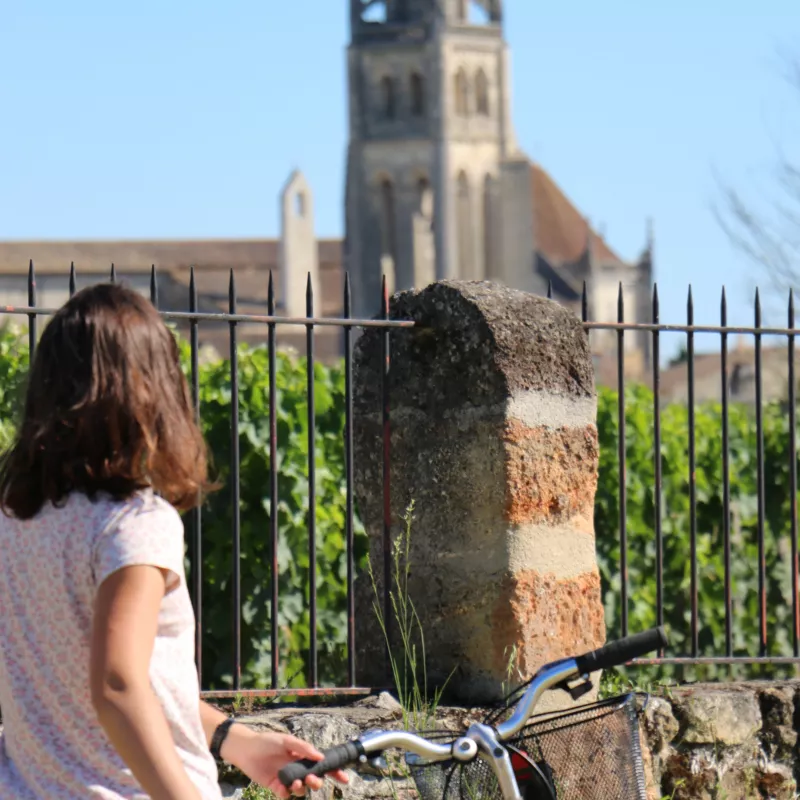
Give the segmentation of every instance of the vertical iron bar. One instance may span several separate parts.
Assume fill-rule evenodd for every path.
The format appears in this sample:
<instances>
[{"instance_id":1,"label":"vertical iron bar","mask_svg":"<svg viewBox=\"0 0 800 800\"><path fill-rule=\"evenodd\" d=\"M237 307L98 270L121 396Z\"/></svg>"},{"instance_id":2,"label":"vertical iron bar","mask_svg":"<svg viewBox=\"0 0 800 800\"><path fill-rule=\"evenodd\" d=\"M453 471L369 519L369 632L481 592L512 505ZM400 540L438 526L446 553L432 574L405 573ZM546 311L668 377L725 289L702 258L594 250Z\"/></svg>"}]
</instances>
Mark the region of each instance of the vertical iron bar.
<instances>
[{"instance_id":1,"label":"vertical iron bar","mask_svg":"<svg viewBox=\"0 0 800 800\"><path fill-rule=\"evenodd\" d=\"M157 309L159 305L159 301L157 279L156 269L155 264L151 265L150 286L150 296L151 302Z\"/></svg>"},{"instance_id":2,"label":"vertical iron bar","mask_svg":"<svg viewBox=\"0 0 800 800\"><path fill-rule=\"evenodd\" d=\"M110 281L113 285L117 282L117 278L116 271L114 263L111 264L110 275Z\"/></svg>"},{"instance_id":3,"label":"vertical iron bar","mask_svg":"<svg viewBox=\"0 0 800 800\"><path fill-rule=\"evenodd\" d=\"M308 473L309 495L308 518L309 578L309 621L310 633L309 656L309 680L311 688L316 688L318 684L317 619L317 573L316 534L316 509L315 430L316 426L315 413L314 344L314 324L309 322L306 326L307 354L307 368L308 458ZM313 287L310 273L307 280L306 301L307 318L313 318L314 310Z\"/></svg>"},{"instance_id":4,"label":"vertical iron bar","mask_svg":"<svg viewBox=\"0 0 800 800\"><path fill-rule=\"evenodd\" d=\"M759 625L760 635L759 650L761 658L767 656L767 626L766 581L765 532L765 500L764 455L762 371L762 337L759 331L761 327L761 310L759 293L756 289L754 308L755 329L756 424L757 434L758 519L757 524L758 544L759 612Z\"/></svg>"},{"instance_id":5,"label":"vertical iron bar","mask_svg":"<svg viewBox=\"0 0 800 800\"><path fill-rule=\"evenodd\" d=\"M687 324L690 329L687 334L688 428L689 488L690 516L691 582L690 586L691 622L691 657L697 657L699 648L697 534L696 503L696 462L695 397L695 360L694 333L691 328L694 324L693 301L692 289L690 284L687 299Z\"/></svg>"},{"instance_id":6,"label":"vertical iron bar","mask_svg":"<svg viewBox=\"0 0 800 800\"><path fill-rule=\"evenodd\" d=\"M198 678L202 689L202 668L203 624L202 603L202 587L203 565L201 497L198 495L198 501L191 514L193 540L191 573L192 577L192 595L196 621L195 649ZM196 421L200 424L199 359L198 321L193 317L190 321L190 339L192 395ZM198 297L193 266L190 270L189 299L189 311L195 314L198 309Z\"/></svg>"},{"instance_id":7,"label":"vertical iron bar","mask_svg":"<svg viewBox=\"0 0 800 800\"><path fill-rule=\"evenodd\" d=\"M382 337L382 356L383 360L382 383L382 410L383 456L382 466L383 488L383 568L384 587L383 610L388 646L387 655L387 677L392 677L388 657L393 644L392 605L391 601L392 571L390 469L390 416L389 373L391 360L390 335L388 327ZM381 297L381 319L388 320L389 312L388 285L384 274L382 282Z\"/></svg>"},{"instance_id":8,"label":"vertical iron bar","mask_svg":"<svg viewBox=\"0 0 800 800\"><path fill-rule=\"evenodd\" d=\"M620 542L621 612L622 637L628 636L628 569L627 546L627 518L626 429L624 335L624 328L620 327L618 331L617 353L618 411L618 453L619 475L619 518ZM618 323L624 323L624 297L623 286L620 281L618 300Z\"/></svg>"},{"instance_id":9,"label":"vertical iron bar","mask_svg":"<svg viewBox=\"0 0 800 800\"><path fill-rule=\"evenodd\" d=\"M32 258L29 263L28 284L28 306L32 309L36 308L37 296L37 291L34 264ZM32 364L36 347L37 339L37 313L34 311L28 314L29 320L29 353L30 363Z\"/></svg>"},{"instance_id":10,"label":"vertical iron bar","mask_svg":"<svg viewBox=\"0 0 800 800\"><path fill-rule=\"evenodd\" d=\"M664 625L663 548L662 511L662 467L661 444L660 373L660 344L659 329L655 327L652 334L653 411L654 420L654 523L656 538L657 606L657 625ZM654 325L658 327L660 315L658 289L654 284L652 302L652 320ZM663 650L658 654L663 657Z\"/></svg>"},{"instance_id":11,"label":"vertical iron bar","mask_svg":"<svg viewBox=\"0 0 800 800\"><path fill-rule=\"evenodd\" d=\"M728 338L727 327L727 305L725 287L722 291L720 311L720 320L723 331L721 335L722 446L723 494L722 502L723 508L724 585L725 607L726 657L733 657L733 618L732 595L731 562L731 516L730 471L729 416Z\"/></svg>"},{"instance_id":12,"label":"vertical iron bar","mask_svg":"<svg viewBox=\"0 0 800 800\"><path fill-rule=\"evenodd\" d=\"M355 686L356 680L355 653L354 549L354 522L353 477L354 470L353 455L353 407L352 384L352 328L347 324L344 329L345 389L345 461L346 483L346 515L345 519L347 570L347 640L348 678L350 686ZM351 319L351 290L349 273L345 273L344 290L344 319Z\"/></svg>"},{"instance_id":13,"label":"vertical iron bar","mask_svg":"<svg viewBox=\"0 0 800 800\"><path fill-rule=\"evenodd\" d=\"M75 269L74 262L71 262L70 270L69 283L69 296L71 297L75 294L76 290L76 274Z\"/></svg>"},{"instance_id":14,"label":"vertical iron bar","mask_svg":"<svg viewBox=\"0 0 800 800\"><path fill-rule=\"evenodd\" d=\"M552 299L553 295L552 285L552 281L551 278L548 282L547 295L547 299Z\"/></svg>"},{"instance_id":15,"label":"vertical iron bar","mask_svg":"<svg viewBox=\"0 0 800 800\"><path fill-rule=\"evenodd\" d=\"M240 507L239 422L239 413L237 325L236 321L229 321L230 335L231 429L231 489L233 536L233 623L234 649L233 657L234 683L233 690L239 690L241 682L241 552ZM236 314L236 292L234 272L231 268L229 288L229 314Z\"/></svg>"},{"instance_id":16,"label":"vertical iron bar","mask_svg":"<svg viewBox=\"0 0 800 800\"><path fill-rule=\"evenodd\" d=\"M279 679L279 601L278 597L279 583L278 542L278 481L277 458L277 402L276 379L276 323L270 322L268 326L269 392L269 415L270 449L269 474L270 509L271 588L271 687L277 690ZM275 317L275 301L273 275L270 270L268 289L268 316Z\"/></svg>"},{"instance_id":17,"label":"vertical iron bar","mask_svg":"<svg viewBox=\"0 0 800 800\"><path fill-rule=\"evenodd\" d=\"M788 396L790 457L790 495L792 574L793 639L793 653L796 658L800 656L800 609L798 605L800 585L798 557L797 470L796 411L795 341L795 335L790 333L788 339L788 379L789 385ZM794 299L793 290L790 290L788 309L788 328L794 331L795 319Z\"/></svg>"}]
</instances>

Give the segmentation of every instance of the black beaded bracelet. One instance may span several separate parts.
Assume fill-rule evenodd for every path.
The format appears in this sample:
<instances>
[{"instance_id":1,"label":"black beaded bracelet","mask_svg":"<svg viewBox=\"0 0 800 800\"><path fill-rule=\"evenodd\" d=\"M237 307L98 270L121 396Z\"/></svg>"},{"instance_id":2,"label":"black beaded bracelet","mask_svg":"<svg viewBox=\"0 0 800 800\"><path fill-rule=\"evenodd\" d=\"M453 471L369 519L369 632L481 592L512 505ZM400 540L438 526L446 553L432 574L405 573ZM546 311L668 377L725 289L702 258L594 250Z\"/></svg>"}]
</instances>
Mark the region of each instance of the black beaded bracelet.
<instances>
[{"instance_id":1,"label":"black beaded bracelet","mask_svg":"<svg viewBox=\"0 0 800 800\"><path fill-rule=\"evenodd\" d=\"M212 756L218 761L222 761L221 752L221 748L226 738L231 727L235 722L235 718L230 717L219 724L213 734L210 745L210 751Z\"/></svg>"}]
</instances>

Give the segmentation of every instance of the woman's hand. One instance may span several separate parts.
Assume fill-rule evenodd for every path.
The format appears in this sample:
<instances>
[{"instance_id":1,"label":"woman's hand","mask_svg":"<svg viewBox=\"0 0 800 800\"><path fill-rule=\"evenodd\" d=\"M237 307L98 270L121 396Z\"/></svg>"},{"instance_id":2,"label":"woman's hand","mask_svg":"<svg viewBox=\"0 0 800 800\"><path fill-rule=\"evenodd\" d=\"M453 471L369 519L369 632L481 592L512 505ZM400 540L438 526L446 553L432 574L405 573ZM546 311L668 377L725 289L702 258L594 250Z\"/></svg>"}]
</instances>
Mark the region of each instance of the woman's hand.
<instances>
[{"instance_id":1,"label":"woman's hand","mask_svg":"<svg viewBox=\"0 0 800 800\"><path fill-rule=\"evenodd\" d=\"M299 759L322 760L324 756L311 745L291 735L271 732L257 732L246 729L242 730L245 726L234 726L224 744L222 750L222 755L225 760L238 768L254 782L270 790L279 797L286 798L291 794L302 796L306 794L306 789L319 790L324 783L319 777L311 776L306 778L305 784L298 780L288 790L278 778L278 771L288 764ZM349 779L344 771L340 770L329 774L333 779L341 783L347 783Z\"/></svg>"}]
</instances>

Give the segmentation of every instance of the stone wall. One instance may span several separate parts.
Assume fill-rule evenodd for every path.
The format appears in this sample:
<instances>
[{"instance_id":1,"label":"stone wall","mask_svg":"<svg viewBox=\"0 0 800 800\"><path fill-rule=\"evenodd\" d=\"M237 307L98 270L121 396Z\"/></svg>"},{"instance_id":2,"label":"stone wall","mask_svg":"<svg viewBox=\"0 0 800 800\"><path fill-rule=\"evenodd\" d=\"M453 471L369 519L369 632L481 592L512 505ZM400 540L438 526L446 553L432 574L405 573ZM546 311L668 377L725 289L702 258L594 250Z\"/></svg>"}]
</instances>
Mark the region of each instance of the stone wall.
<instances>
[{"instance_id":1,"label":"stone wall","mask_svg":"<svg viewBox=\"0 0 800 800\"><path fill-rule=\"evenodd\" d=\"M678 688L660 696L651 696L644 708L641 728L649 800L794 800L800 763L797 734L800 727L800 682L699 685ZM395 729L403 726L403 713L397 702L387 693L333 709L320 708L310 709L284 708L243 715L240 719L255 726L289 732L312 741L317 747L326 748L371 729ZM391 761L388 779L370 768L351 776L351 784L342 791L329 781L314 800L332 800L343 796L355 800L416 799L415 789L399 762ZM455 731L463 730L472 720L480 720L485 711L443 707L437 714L437 727ZM228 796L236 796L237 775L222 776Z\"/></svg>"}]
</instances>

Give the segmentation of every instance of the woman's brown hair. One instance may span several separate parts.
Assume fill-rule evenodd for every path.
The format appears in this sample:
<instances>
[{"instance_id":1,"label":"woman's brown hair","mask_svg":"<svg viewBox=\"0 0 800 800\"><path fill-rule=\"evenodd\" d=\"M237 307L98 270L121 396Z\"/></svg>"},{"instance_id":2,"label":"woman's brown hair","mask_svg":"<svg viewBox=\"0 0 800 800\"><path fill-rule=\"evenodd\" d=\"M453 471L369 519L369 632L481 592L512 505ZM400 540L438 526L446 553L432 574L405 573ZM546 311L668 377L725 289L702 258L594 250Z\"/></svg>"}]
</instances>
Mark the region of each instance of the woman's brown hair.
<instances>
[{"instance_id":1,"label":"woman's brown hair","mask_svg":"<svg viewBox=\"0 0 800 800\"><path fill-rule=\"evenodd\" d=\"M208 488L206 446L195 420L189 390L181 369L176 341L154 307L136 291L114 284L98 284L78 292L55 314L43 332L30 371L23 417L16 441L0 462L0 509L22 520L35 516L45 503L61 504L72 491L95 497L100 491L122 500L149 486L182 511L196 505L198 494Z\"/></svg>"}]
</instances>

